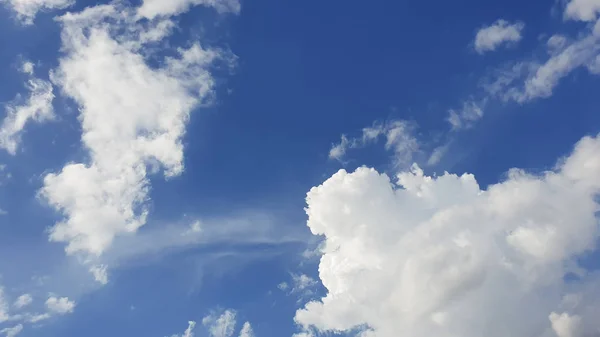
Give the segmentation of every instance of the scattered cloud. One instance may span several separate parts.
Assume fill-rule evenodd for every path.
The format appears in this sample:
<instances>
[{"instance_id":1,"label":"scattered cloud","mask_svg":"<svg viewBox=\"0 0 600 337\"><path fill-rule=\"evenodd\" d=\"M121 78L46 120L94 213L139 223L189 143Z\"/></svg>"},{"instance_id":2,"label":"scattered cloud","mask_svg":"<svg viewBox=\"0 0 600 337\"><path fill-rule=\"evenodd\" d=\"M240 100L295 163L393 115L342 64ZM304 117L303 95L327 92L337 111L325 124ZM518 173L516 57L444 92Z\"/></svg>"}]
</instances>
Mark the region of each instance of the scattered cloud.
<instances>
[{"instance_id":1,"label":"scattered cloud","mask_svg":"<svg viewBox=\"0 0 600 337\"><path fill-rule=\"evenodd\" d=\"M236 323L236 313L231 310L226 310L218 317L212 314L203 318L202 322L205 327L207 327L211 337L229 337L233 336Z\"/></svg>"},{"instance_id":2,"label":"scattered cloud","mask_svg":"<svg viewBox=\"0 0 600 337\"><path fill-rule=\"evenodd\" d=\"M18 324L18 325L9 328L5 328L1 330L0 329L0 334L5 334L6 337L14 337L18 335L23 330L23 326L22 324Z\"/></svg>"},{"instance_id":3,"label":"scattered cloud","mask_svg":"<svg viewBox=\"0 0 600 337\"><path fill-rule=\"evenodd\" d=\"M519 22L513 23L500 19L492 24L492 25L481 28L476 34L474 45L477 52L481 54L487 52L496 50L499 47L503 45L514 44L518 42L522 39L522 32L525 26L523 23Z\"/></svg>"},{"instance_id":4,"label":"scattered cloud","mask_svg":"<svg viewBox=\"0 0 600 337\"><path fill-rule=\"evenodd\" d=\"M27 322L32 323L36 323L51 318L51 314L47 313L43 313L45 314L38 314L28 315L26 319Z\"/></svg>"},{"instance_id":5,"label":"scattered cloud","mask_svg":"<svg viewBox=\"0 0 600 337\"><path fill-rule=\"evenodd\" d=\"M304 274L292 274L293 283L293 287L292 292L298 292L306 290L308 288L315 286L317 283L317 281L310 277Z\"/></svg>"},{"instance_id":6,"label":"scattered cloud","mask_svg":"<svg viewBox=\"0 0 600 337\"><path fill-rule=\"evenodd\" d=\"M473 126L475 122L482 118L484 114L484 110L486 103L485 99L479 102L472 100L463 102L462 108L458 110L451 109L449 112L448 122L451 124L452 130L456 130L465 129L469 128Z\"/></svg>"},{"instance_id":7,"label":"scattered cloud","mask_svg":"<svg viewBox=\"0 0 600 337\"><path fill-rule=\"evenodd\" d=\"M189 321L188 323L188 327L181 336L176 334L171 336L172 337L194 337L194 331L196 324L196 322L194 321Z\"/></svg>"},{"instance_id":8,"label":"scattered cloud","mask_svg":"<svg viewBox=\"0 0 600 337\"><path fill-rule=\"evenodd\" d=\"M303 336L311 336L313 332L341 332L359 329L362 336L507 336L546 336L575 337L595 334L600 305L600 274L582 271L577 264L579 256L594 249L600 235L596 213L599 206L597 196L600 190L600 137L584 137L568 157L558 161L556 169L537 175L516 169L509 171L506 180L482 190L473 175L466 174L459 176L447 173L437 177L428 177L416 165L410 171L398 173L396 185L385 175L364 167L351 173L341 170L321 185L312 189L307 196L308 226L313 234L326 237L319 269L320 278L329 293L319 301L312 301L296 313L295 321L304 328ZM565 282L566 274L575 275L577 282Z\"/></svg>"},{"instance_id":9,"label":"scattered cloud","mask_svg":"<svg viewBox=\"0 0 600 337\"><path fill-rule=\"evenodd\" d=\"M240 331L239 337L253 337L255 336L252 328L250 323L249 322L245 322L243 325L241 330Z\"/></svg>"},{"instance_id":10,"label":"scattered cloud","mask_svg":"<svg viewBox=\"0 0 600 337\"><path fill-rule=\"evenodd\" d=\"M372 127L363 128L361 137L348 139L345 135L342 135L340 143L333 145L329 153L329 158L342 162L348 150L353 149L362 148L377 141L381 137L385 139L385 149L394 153L394 161L398 164L405 164L410 162L413 158L413 154L419 150L419 144L417 140L414 136L414 127L410 122L399 120L382 123L374 123Z\"/></svg>"},{"instance_id":11,"label":"scattered cloud","mask_svg":"<svg viewBox=\"0 0 600 337\"><path fill-rule=\"evenodd\" d=\"M234 335L237 322L236 321L236 312L230 309L228 309L218 316L213 313L203 318L202 323L208 330L210 337L230 337ZM249 322L245 322L240 330L239 337L254 337L254 333L250 323Z\"/></svg>"},{"instance_id":12,"label":"scattered cloud","mask_svg":"<svg viewBox=\"0 0 600 337\"><path fill-rule=\"evenodd\" d=\"M565 9L564 16L568 19L583 21L594 21L597 17L600 12L600 1L596 0L570 0Z\"/></svg>"},{"instance_id":13,"label":"scattered cloud","mask_svg":"<svg viewBox=\"0 0 600 337\"><path fill-rule=\"evenodd\" d=\"M94 277L95 281L105 286L108 282L108 272L107 270L108 266L106 265L95 265L91 267L90 266L90 271Z\"/></svg>"},{"instance_id":14,"label":"scattered cloud","mask_svg":"<svg viewBox=\"0 0 600 337\"><path fill-rule=\"evenodd\" d=\"M57 298L57 297L52 296L47 299L46 304L47 309L53 313L63 315L68 313L72 313L75 307L76 303L70 300L66 297Z\"/></svg>"},{"instance_id":15,"label":"scattered cloud","mask_svg":"<svg viewBox=\"0 0 600 337\"><path fill-rule=\"evenodd\" d=\"M52 103L54 98L53 87L50 82L33 77L33 64L29 62L24 62L21 68L22 72L28 74L30 78L27 82L26 86L29 92L28 98L21 104L22 99L18 96L13 102L5 106L6 116L0 126L0 148L4 149L14 156L16 152L20 141L20 137L27 123L31 121L38 122L46 121L54 118L54 115Z\"/></svg>"},{"instance_id":16,"label":"scattered cloud","mask_svg":"<svg viewBox=\"0 0 600 337\"><path fill-rule=\"evenodd\" d=\"M64 54L60 59L59 67L53 72L53 81L66 96L73 98L80 108L80 120L82 124L82 141L90 156L89 162L67 164L60 172L47 174L40 195L52 206L61 212L65 218L50 229L50 241L65 242L67 254L81 253L100 256L111 244L116 236L126 233L133 233L146 223L149 185L148 175L162 169L167 178L183 173L183 146L181 142L190 113L196 108L207 103L212 95L214 83L210 68L218 60L230 61L230 54L220 50L204 48L197 42L186 48L178 48L176 57L166 57L161 68L150 67L138 50L139 36L153 28L136 22L131 10L113 5L91 7L77 14L67 13L58 20L62 25L62 47ZM153 20L149 25L161 24Z\"/></svg>"},{"instance_id":17,"label":"scattered cloud","mask_svg":"<svg viewBox=\"0 0 600 337\"><path fill-rule=\"evenodd\" d=\"M33 24L34 19L38 12L45 10L49 10L64 9L74 4L75 0L0 0L3 3L9 6L17 14L17 18L23 23L29 25Z\"/></svg>"},{"instance_id":18,"label":"scattered cloud","mask_svg":"<svg viewBox=\"0 0 600 337\"><path fill-rule=\"evenodd\" d=\"M556 34L552 36L547 40L547 47L550 54L555 54L558 52L562 51L567 44L568 40L566 36L558 34Z\"/></svg>"},{"instance_id":19,"label":"scattered cloud","mask_svg":"<svg viewBox=\"0 0 600 337\"><path fill-rule=\"evenodd\" d=\"M35 66L32 62L28 61L24 61L22 64L20 69L22 73L32 76L34 75L34 70Z\"/></svg>"},{"instance_id":20,"label":"scattered cloud","mask_svg":"<svg viewBox=\"0 0 600 337\"><path fill-rule=\"evenodd\" d=\"M495 71L491 81L485 81L483 86L487 93L492 97L498 98L503 101L514 101L520 103L525 103L540 98L550 97L561 80L575 70L583 67L593 74L600 74L600 32L588 31L576 40L570 41L563 36L552 36L547 43L549 58L544 61L524 61L515 63L508 67Z\"/></svg>"},{"instance_id":21,"label":"scattered cloud","mask_svg":"<svg viewBox=\"0 0 600 337\"><path fill-rule=\"evenodd\" d=\"M448 152L448 151L450 147L450 143L447 143L447 144L439 146L433 150L427 161L427 166L432 166L437 165Z\"/></svg>"},{"instance_id":22,"label":"scattered cloud","mask_svg":"<svg viewBox=\"0 0 600 337\"><path fill-rule=\"evenodd\" d=\"M340 143L336 144L334 144L330 150L329 155L329 159L334 159L339 161L343 161L344 158L349 147L350 148L355 147L355 145L351 143L345 135L343 135L342 134Z\"/></svg>"},{"instance_id":23,"label":"scattered cloud","mask_svg":"<svg viewBox=\"0 0 600 337\"><path fill-rule=\"evenodd\" d=\"M45 303L46 308L48 312L40 314L36 314L25 311L25 308L30 307L33 302L33 297L29 294L24 294L18 297L11 307L22 312L18 314L10 313L10 306L4 294L3 288L0 288L0 323L11 322L15 322L19 324L11 328L0 330L0 334L4 333L10 336L10 333L17 334L23 329L23 324L28 323L36 323L51 318L54 314L63 315L74 312L75 302L71 301L66 297L58 298L59 297L50 296Z\"/></svg>"},{"instance_id":24,"label":"scattered cloud","mask_svg":"<svg viewBox=\"0 0 600 337\"><path fill-rule=\"evenodd\" d=\"M240 2L237 0L144 0L142 5L138 10L138 15L149 19L153 19L157 17L177 15L186 11L192 6L201 5L214 8L221 13L239 13L241 8Z\"/></svg>"},{"instance_id":25,"label":"scattered cloud","mask_svg":"<svg viewBox=\"0 0 600 337\"><path fill-rule=\"evenodd\" d=\"M19 296L15 302L14 301L13 307L17 309L21 309L29 305L33 302L33 299L31 295L29 294L24 294L20 296Z\"/></svg>"}]
</instances>

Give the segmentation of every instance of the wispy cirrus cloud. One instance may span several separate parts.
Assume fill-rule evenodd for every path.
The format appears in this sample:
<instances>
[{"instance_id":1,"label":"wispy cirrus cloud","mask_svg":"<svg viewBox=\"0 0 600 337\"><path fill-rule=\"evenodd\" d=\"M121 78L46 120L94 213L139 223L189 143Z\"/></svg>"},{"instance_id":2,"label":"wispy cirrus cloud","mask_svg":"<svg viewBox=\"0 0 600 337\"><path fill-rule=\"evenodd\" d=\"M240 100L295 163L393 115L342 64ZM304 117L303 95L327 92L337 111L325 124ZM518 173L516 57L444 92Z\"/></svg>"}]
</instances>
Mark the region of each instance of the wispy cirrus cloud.
<instances>
[{"instance_id":1,"label":"wispy cirrus cloud","mask_svg":"<svg viewBox=\"0 0 600 337\"><path fill-rule=\"evenodd\" d=\"M21 138L27 124L33 122L39 123L53 119L54 117L53 101L55 96L52 84L48 81L34 77L34 67L33 63L26 61L21 66L21 72L25 74L29 77L26 83L26 87L28 91L27 99L19 96L12 102L5 106L6 115L0 126L0 147L13 155L16 154Z\"/></svg>"},{"instance_id":2,"label":"wispy cirrus cloud","mask_svg":"<svg viewBox=\"0 0 600 337\"><path fill-rule=\"evenodd\" d=\"M351 149L355 149L362 148L377 141L381 138L385 140L385 149L394 153L394 161L399 164L405 164L411 161L415 152L419 151L419 143L414 134L415 127L413 123L401 120L393 120L384 123L376 122L371 126L362 129L362 136L354 138L349 138L342 134L340 143L333 145L329 152L329 158L342 162L347 152Z\"/></svg>"}]
</instances>

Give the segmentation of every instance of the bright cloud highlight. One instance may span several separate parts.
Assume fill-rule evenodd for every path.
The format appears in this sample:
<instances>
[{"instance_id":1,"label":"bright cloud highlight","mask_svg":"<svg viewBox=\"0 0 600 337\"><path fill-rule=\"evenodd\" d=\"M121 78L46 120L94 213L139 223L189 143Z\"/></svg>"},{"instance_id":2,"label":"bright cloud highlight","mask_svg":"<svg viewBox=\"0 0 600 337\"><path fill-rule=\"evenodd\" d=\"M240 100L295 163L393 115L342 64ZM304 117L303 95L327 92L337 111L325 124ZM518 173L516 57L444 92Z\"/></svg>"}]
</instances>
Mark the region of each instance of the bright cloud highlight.
<instances>
[{"instance_id":1,"label":"bright cloud highlight","mask_svg":"<svg viewBox=\"0 0 600 337\"><path fill-rule=\"evenodd\" d=\"M362 167L350 174L342 170L307 194L308 225L314 235L323 235L326 240L319 269L321 281L329 292L322 300L309 303L296 313L296 322L305 329L304 335L327 331L338 332L359 329L362 336L390 337L395 336L542 336L579 337L596 333L600 296L600 281L595 272L586 272L577 266L577 257L594 249L600 233L596 213L600 207L597 196L600 191L600 137L584 137L568 157L558 163L555 170L537 176L515 168L508 173L507 180L482 190L472 174L459 176L447 173L438 177L428 177L416 165L411 171L400 173L394 185L387 175ZM565 282L567 274L576 275L576 281Z\"/></svg>"}]
</instances>

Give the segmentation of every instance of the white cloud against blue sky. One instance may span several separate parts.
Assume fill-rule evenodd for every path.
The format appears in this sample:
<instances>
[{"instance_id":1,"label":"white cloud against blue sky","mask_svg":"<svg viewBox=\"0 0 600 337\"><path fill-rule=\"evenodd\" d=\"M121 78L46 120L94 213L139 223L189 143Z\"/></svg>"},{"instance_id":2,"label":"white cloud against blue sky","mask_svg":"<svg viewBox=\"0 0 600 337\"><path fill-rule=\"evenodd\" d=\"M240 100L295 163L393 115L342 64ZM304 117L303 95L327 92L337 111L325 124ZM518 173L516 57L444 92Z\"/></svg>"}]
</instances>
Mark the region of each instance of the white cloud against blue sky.
<instances>
[{"instance_id":1,"label":"white cloud against blue sky","mask_svg":"<svg viewBox=\"0 0 600 337\"><path fill-rule=\"evenodd\" d=\"M309 3L302 2L217 0L148 0L130 1L0 0L1 29L0 138L0 337L57 336L257 337L272 336L318 337L332 335L370 337L462 336L589 337L599 334L600 296L599 260L600 128L597 91L600 71L600 1L570 0L556 2L480 1L424 3L412 0L369 6L360 1Z\"/></svg>"},{"instance_id":2,"label":"white cloud against blue sky","mask_svg":"<svg viewBox=\"0 0 600 337\"><path fill-rule=\"evenodd\" d=\"M522 39L522 32L525 27L522 22L511 23L501 19L492 24L484 27L477 31L475 38L474 45L476 51L481 54L487 52L496 50L499 47L503 45L516 44Z\"/></svg>"}]
</instances>

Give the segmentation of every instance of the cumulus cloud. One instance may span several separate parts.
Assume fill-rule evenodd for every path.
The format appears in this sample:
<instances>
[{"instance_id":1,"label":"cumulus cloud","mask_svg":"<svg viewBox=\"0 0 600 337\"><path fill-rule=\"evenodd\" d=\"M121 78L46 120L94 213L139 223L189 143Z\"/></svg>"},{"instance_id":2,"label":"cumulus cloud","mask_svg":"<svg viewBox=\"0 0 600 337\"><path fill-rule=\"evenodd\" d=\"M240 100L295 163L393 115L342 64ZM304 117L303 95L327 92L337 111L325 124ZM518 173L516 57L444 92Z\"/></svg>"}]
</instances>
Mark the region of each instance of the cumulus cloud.
<instances>
[{"instance_id":1,"label":"cumulus cloud","mask_svg":"<svg viewBox=\"0 0 600 337\"><path fill-rule=\"evenodd\" d=\"M471 174L428 177L417 167L398 174L396 184L386 175L364 167L350 173L341 170L321 185L312 189L307 196L308 225L313 234L325 236L325 243L319 269L320 278L329 293L319 301L312 301L296 313L295 321L304 329L300 336L310 336L317 332L343 332L359 330L361 336L395 337L400 336L543 336L578 337L597 334L597 318L600 313L600 275L582 270L577 263L579 256L594 249L600 233L596 213L600 206L597 196L600 191L600 140L599 136L582 138L569 156L559 161L554 170L536 175L518 169L510 170L505 181L482 189ZM576 280L565 281L566 274L572 275Z\"/></svg>"},{"instance_id":2,"label":"cumulus cloud","mask_svg":"<svg viewBox=\"0 0 600 337\"><path fill-rule=\"evenodd\" d=\"M600 0L570 0L566 6L564 16L569 19L584 21L594 21L600 11Z\"/></svg>"},{"instance_id":3,"label":"cumulus cloud","mask_svg":"<svg viewBox=\"0 0 600 337\"><path fill-rule=\"evenodd\" d=\"M29 92L27 99L23 103L21 97L17 97L13 103L5 105L6 115L0 126L0 147L14 155L16 153L20 140L21 135L27 123L32 122L42 122L52 119L54 115L52 103L54 98L53 87L50 82L33 77L33 64L29 62L24 62L21 68L22 72L29 75L29 79L26 85Z\"/></svg>"},{"instance_id":4,"label":"cumulus cloud","mask_svg":"<svg viewBox=\"0 0 600 337\"><path fill-rule=\"evenodd\" d=\"M25 24L33 24L34 19L38 12L45 10L62 9L66 8L70 6L76 2L73 0L0 0L2 2L9 6L17 15L18 19L22 21Z\"/></svg>"},{"instance_id":5,"label":"cumulus cloud","mask_svg":"<svg viewBox=\"0 0 600 337\"><path fill-rule=\"evenodd\" d=\"M342 135L340 143L333 145L329 153L329 158L342 161L348 149L362 148L376 141L380 138L384 138L386 142L385 145L386 150L394 152L395 162L399 164L403 164L411 161L413 154L419 150L419 144L417 140L414 136L414 126L410 122L399 120L383 123L374 123L374 125L363 129L361 137L348 139L345 135Z\"/></svg>"},{"instance_id":6,"label":"cumulus cloud","mask_svg":"<svg viewBox=\"0 0 600 337\"><path fill-rule=\"evenodd\" d=\"M46 304L47 309L51 312L62 315L73 312L76 304L73 300L72 302L68 297L62 297L60 298L52 296L47 299Z\"/></svg>"},{"instance_id":7,"label":"cumulus cloud","mask_svg":"<svg viewBox=\"0 0 600 337\"><path fill-rule=\"evenodd\" d=\"M165 57L160 67L150 67L139 51L140 37L162 23L156 20L143 25L136 21L133 10L112 5L91 7L77 14L68 13L58 20L62 25L62 49L64 53L53 75L53 82L79 105L83 147L89 152L89 161L67 164L61 171L46 175L39 195L64 215L64 220L57 223L50 229L50 241L66 243L67 254L81 253L99 256L110 246L116 236L126 233L133 233L146 223L149 185L148 175L162 170L166 178L180 175L183 170L183 146L181 142L190 113L196 108L208 102L212 96L214 81L209 69L218 60L229 60L229 53L214 49L203 48L197 41L186 48L179 48L175 56Z\"/></svg>"},{"instance_id":8,"label":"cumulus cloud","mask_svg":"<svg viewBox=\"0 0 600 337\"><path fill-rule=\"evenodd\" d=\"M33 299L31 295L29 294L24 294L20 296L19 296L15 302L14 301L13 307L17 309L21 309L29 305L33 302Z\"/></svg>"},{"instance_id":9,"label":"cumulus cloud","mask_svg":"<svg viewBox=\"0 0 600 337\"><path fill-rule=\"evenodd\" d=\"M500 19L492 24L492 25L481 28L476 34L474 45L476 51L481 54L486 52L495 50L502 45L513 44L519 42L522 38L522 31L525 26L522 22L511 23L505 20Z\"/></svg>"},{"instance_id":10,"label":"cumulus cloud","mask_svg":"<svg viewBox=\"0 0 600 337\"><path fill-rule=\"evenodd\" d=\"M138 10L138 15L150 19L161 16L170 16L179 14L187 11L191 6L202 5L215 8L219 12L224 13L228 12L235 13L239 13L241 8L240 2L237 0L144 0L142 5Z\"/></svg>"},{"instance_id":11,"label":"cumulus cloud","mask_svg":"<svg viewBox=\"0 0 600 337\"><path fill-rule=\"evenodd\" d=\"M13 327L7 328L0 330L0 334L5 334L6 337L14 337L18 335L23 329L23 325L21 324L19 324Z\"/></svg>"}]
</instances>

